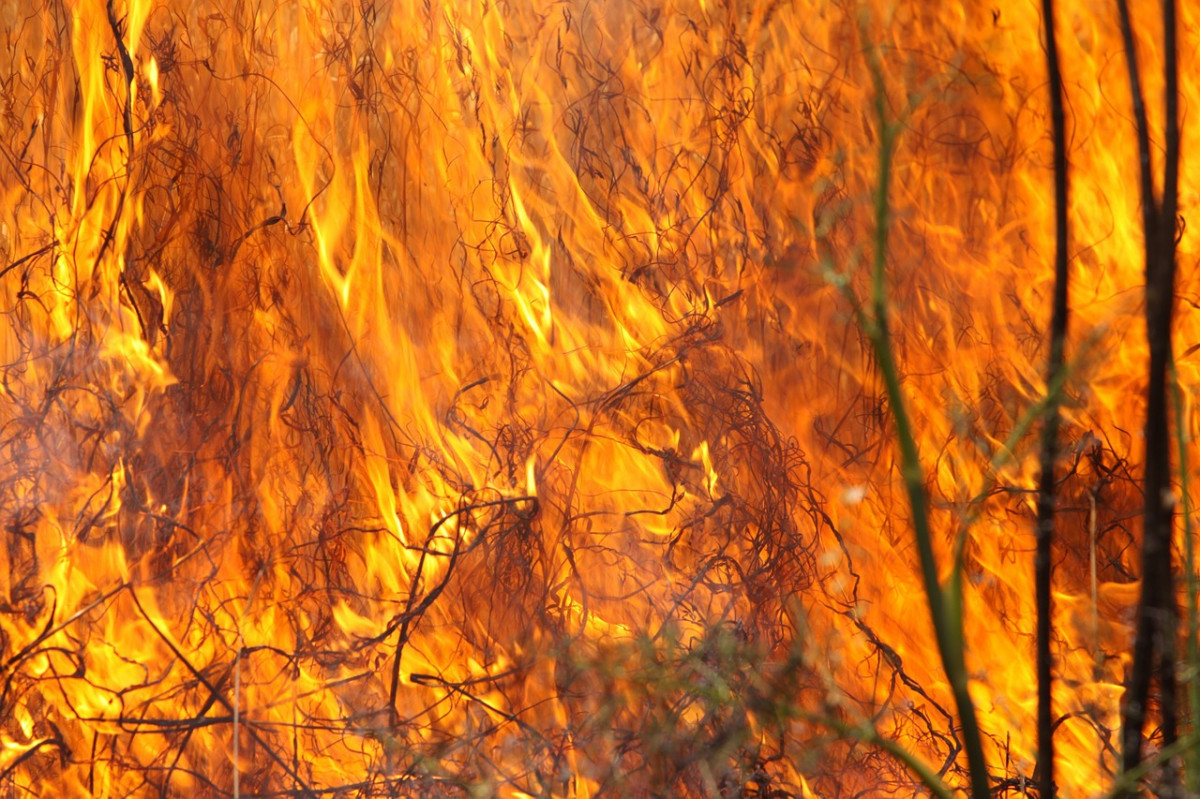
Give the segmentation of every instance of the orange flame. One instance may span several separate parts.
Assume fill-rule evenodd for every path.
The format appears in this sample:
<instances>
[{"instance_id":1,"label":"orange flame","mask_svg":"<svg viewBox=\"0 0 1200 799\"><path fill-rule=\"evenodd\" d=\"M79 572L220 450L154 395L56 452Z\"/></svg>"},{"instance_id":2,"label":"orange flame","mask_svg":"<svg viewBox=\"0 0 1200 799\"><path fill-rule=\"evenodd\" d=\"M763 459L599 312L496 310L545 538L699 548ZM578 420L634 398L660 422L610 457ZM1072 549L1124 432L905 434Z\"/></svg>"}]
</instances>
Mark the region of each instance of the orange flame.
<instances>
[{"instance_id":1,"label":"orange flame","mask_svg":"<svg viewBox=\"0 0 1200 799\"><path fill-rule=\"evenodd\" d=\"M209 2L22 0L1 10L9 46L0 57L4 157L0 162L0 393L0 588L0 780L13 795L768 796L909 795L916 780L897 762L851 741L845 729L869 724L963 783L952 705L929 625L881 387L840 284L859 287L871 236L878 128L865 47L879 48L890 110L903 124L893 182L896 219L889 254L898 352L922 447L943 561L969 518L966 652L995 777L1015 796L1034 773L1032 522L1037 449L1020 427L1041 393L1053 241L1044 73L1036 8L832 3L335 3L319 0L269 7ZM1060 20L1070 114L1074 316L1056 589L1056 734L1062 795L1094 795L1111 783L1119 705L1135 609L1144 345L1133 129L1114 13L1084 3ZM1199 333L1195 225L1183 228L1176 353L1193 436ZM1186 125L1180 210L1196 208L1196 125ZM1183 3L1181 52L1200 47L1200 16ZM1184 107L1200 106L1200 78L1184 68ZM1148 75L1159 58L1149 37L1139 42Z\"/></svg>"}]
</instances>

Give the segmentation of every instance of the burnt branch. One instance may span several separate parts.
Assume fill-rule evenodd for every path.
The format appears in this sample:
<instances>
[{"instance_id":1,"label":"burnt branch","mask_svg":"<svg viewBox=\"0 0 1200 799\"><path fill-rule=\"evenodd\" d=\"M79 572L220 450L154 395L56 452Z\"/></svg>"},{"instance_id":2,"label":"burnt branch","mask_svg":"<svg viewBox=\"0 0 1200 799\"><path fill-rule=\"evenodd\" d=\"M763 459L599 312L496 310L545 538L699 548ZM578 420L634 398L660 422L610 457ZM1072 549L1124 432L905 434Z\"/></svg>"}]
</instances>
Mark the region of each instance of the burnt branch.
<instances>
[{"instance_id":1,"label":"burnt branch","mask_svg":"<svg viewBox=\"0 0 1200 799\"><path fill-rule=\"evenodd\" d=\"M1051 108L1051 134L1053 142L1055 253L1049 353L1046 369L1046 381L1049 398L1043 420L1038 491L1035 569L1036 613L1036 669L1038 688L1037 730L1038 740L1038 775L1039 797L1051 799L1056 795L1052 703L1053 667L1051 640L1053 621L1052 582L1052 555L1057 494L1056 473L1060 419L1057 386L1063 380L1069 314L1068 231L1068 182L1063 81L1059 61L1054 0L1042 0L1042 15Z\"/></svg>"},{"instance_id":2,"label":"burnt branch","mask_svg":"<svg viewBox=\"0 0 1200 799\"><path fill-rule=\"evenodd\" d=\"M1169 747L1177 738L1175 647L1178 630L1171 542L1174 502L1170 484L1170 442L1168 416L1167 372L1171 359L1171 333L1174 311L1179 153L1177 37L1174 0L1163 2L1165 104L1162 197L1155 196L1149 128L1128 3L1121 0L1118 5L1136 121L1142 203L1146 293L1145 312L1150 355L1147 376L1147 406L1144 433L1146 451L1142 556L1142 590L1133 655L1122 719L1122 770L1131 771L1141 763L1146 715L1151 681L1157 677L1162 698L1162 740ZM1167 790L1178 781L1177 771L1170 769Z\"/></svg>"}]
</instances>

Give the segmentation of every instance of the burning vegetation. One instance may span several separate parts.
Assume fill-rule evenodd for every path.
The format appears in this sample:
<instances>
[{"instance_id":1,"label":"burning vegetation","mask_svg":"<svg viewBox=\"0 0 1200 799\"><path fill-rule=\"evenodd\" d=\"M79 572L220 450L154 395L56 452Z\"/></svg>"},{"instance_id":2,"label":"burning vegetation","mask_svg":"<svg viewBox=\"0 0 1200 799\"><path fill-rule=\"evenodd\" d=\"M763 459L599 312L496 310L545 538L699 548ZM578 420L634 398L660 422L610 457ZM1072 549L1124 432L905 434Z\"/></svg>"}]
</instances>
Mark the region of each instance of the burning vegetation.
<instances>
[{"instance_id":1,"label":"burning vegetation","mask_svg":"<svg viewBox=\"0 0 1200 799\"><path fill-rule=\"evenodd\" d=\"M495 2L20 0L0 8L0 520L0 791L5 796L767 797L1099 795L1143 785L1161 796L1200 791L1200 693L1190 509L1200 345L1195 133L1200 16L1195 3L953 4L870 2Z\"/></svg>"}]
</instances>

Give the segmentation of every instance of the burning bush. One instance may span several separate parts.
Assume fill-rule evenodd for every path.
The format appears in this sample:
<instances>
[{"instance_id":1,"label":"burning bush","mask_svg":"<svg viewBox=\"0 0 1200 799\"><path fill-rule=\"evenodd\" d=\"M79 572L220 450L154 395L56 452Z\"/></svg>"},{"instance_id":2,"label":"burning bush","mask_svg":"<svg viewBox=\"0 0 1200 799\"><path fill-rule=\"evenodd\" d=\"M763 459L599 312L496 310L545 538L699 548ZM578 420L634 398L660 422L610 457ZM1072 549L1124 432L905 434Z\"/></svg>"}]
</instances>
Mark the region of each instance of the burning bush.
<instances>
[{"instance_id":1,"label":"burning bush","mask_svg":"<svg viewBox=\"0 0 1200 799\"><path fill-rule=\"evenodd\" d=\"M1063 795L1087 795L1182 751L1193 741L1172 692L1177 659L1172 580L1193 578L1186 523L1173 536L1189 560L1172 571L1172 513L1144 496L1188 497L1197 324L1193 269L1168 282L1146 264L1194 262L1195 170L1161 97L1199 100L1194 69L1171 82L1173 50L1106 8L1073 8L1058 23L1069 124L1057 168L1037 9L873 3L296 3L273 8L220 2L22 0L1 10L8 46L0 58L0 286L3 302L0 426L0 675L0 781L11 796L863 796L966 787L1016 795L1052 771L1038 755L1038 664L1053 658L1054 779ZM1053 616L1034 585L1040 472L1043 516L1054 507ZM1056 240L1054 179L1072 169L1069 248ZM1167 473L1166 367L1179 390L1175 473ZM1047 336L1069 255L1071 332ZM1159 27L1194 52L1200 27L1191 7ZM1057 406L1063 422L1042 455L1036 433ZM1132 83L1116 66L1124 49L1142 58ZM1143 752L1141 706L1157 729Z\"/></svg>"}]
</instances>

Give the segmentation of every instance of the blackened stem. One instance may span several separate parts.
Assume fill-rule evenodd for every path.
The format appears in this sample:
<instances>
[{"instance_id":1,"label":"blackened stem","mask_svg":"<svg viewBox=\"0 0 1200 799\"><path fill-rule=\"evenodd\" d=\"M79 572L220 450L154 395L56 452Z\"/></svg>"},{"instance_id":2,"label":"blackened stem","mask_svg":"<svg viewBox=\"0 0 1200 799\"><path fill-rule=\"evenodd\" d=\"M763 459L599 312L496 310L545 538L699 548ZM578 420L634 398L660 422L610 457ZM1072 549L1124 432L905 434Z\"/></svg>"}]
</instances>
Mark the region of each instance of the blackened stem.
<instances>
[{"instance_id":1,"label":"blackened stem","mask_svg":"<svg viewBox=\"0 0 1200 799\"><path fill-rule=\"evenodd\" d=\"M1171 539L1173 504L1171 497L1166 375L1171 359L1171 333L1175 272L1175 224L1178 202L1179 129L1178 120L1178 67L1175 0L1163 0L1165 103L1162 199L1155 198L1148 122L1140 81L1128 0L1117 0L1132 92L1140 164L1145 249L1146 317L1150 357L1147 392L1147 415L1144 435L1146 448L1142 566L1142 588L1131 672L1122 713L1122 770L1128 772L1140 765L1144 740L1143 732L1151 680L1157 673L1161 698L1163 744L1169 746L1177 737L1175 646L1178 625L1173 586ZM1174 769L1166 771L1167 790L1178 780Z\"/></svg>"},{"instance_id":2,"label":"blackened stem","mask_svg":"<svg viewBox=\"0 0 1200 799\"><path fill-rule=\"evenodd\" d=\"M1038 691L1037 729L1038 735L1039 797L1049 799L1055 796L1052 692L1053 669L1051 647L1052 611L1052 549L1056 503L1055 465L1058 451L1057 437L1060 424L1059 393L1050 390L1062 380L1068 321L1068 167L1066 154L1063 86L1055 28L1054 0L1042 0L1042 10L1051 105L1056 241L1049 356L1047 367L1048 400L1042 429L1040 474L1037 501L1035 576L1037 618L1036 641L1036 660Z\"/></svg>"}]
</instances>

